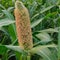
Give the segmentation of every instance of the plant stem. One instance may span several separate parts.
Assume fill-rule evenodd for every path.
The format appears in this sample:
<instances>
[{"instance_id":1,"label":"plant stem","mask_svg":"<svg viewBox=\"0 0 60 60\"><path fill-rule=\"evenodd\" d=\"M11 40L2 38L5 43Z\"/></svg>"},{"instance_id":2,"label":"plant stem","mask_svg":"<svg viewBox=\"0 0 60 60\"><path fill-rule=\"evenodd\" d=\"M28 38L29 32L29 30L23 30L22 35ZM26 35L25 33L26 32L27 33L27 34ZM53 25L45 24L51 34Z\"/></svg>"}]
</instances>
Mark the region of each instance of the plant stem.
<instances>
[{"instance_id":1,"label":"plant stem","mask_svg":"<svg viewBox=\"0 0 60 60\"><path fill-rule=\"evenodd\" d=\"M20 60L27 60L26 56L25 55L21 55L20 58Z\"/></svg>"},{"instance_id":2,"label":"plant stem","mask_svg":"<svg viewBox=\"0 0 60 60\"><path fill-rule=\"evenodd\" d=\"M31 58L29 54L27 57L27 60L31 60Z\"/></svg>"},{"instance_id":3,"label":"plant stem","mask_svg":"<svg viewBox=\"0 0 60 60\"><path fill-rule=\"evenodd\" d=\"M23 56L21 54L20 59L21 60L23 60Z\"/></svg>"}]
</instances>

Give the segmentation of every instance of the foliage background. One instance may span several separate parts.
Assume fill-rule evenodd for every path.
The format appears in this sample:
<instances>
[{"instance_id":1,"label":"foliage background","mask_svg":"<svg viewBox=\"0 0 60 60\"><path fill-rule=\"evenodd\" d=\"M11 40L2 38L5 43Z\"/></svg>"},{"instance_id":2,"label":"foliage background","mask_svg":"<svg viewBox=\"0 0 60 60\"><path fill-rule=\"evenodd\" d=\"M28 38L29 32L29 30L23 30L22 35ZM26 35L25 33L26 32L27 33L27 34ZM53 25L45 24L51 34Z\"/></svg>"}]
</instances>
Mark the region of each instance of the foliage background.
<instances>
[{"instance_id":1,"label":"foliage background","mask_svg":"<svg viewBox=\"0 0 60 60\"><path fill-rule=\"evenodd\" d=\"M38 60L36 59L41 60L56 60L60 59L60 47L58 51L57 45L58 46L60 46L60 42L59 44L60 40L60 0L21 0L27 8L29 12L30 16L31 25L32 33L33 41L34 45L34 49L33 47L30 52L33 54L31 58L31 60ZM14 10L14 6L15 0L0 0L0 59L3 60L22 60L21 57L22 56L24 57L25 56L24 52L20 51L18 47L17 37L15 23Z\"/></svg>"}]
</instances>

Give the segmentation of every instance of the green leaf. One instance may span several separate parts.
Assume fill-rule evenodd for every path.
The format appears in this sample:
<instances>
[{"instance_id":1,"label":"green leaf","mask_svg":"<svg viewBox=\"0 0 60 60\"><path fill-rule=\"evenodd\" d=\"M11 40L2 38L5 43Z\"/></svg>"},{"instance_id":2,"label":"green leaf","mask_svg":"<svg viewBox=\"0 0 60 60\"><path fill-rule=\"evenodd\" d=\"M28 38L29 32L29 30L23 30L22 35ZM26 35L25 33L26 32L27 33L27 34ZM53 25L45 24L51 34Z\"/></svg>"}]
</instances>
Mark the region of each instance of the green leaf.
<instances>
[{"instance_id":1,"label":"green leaf","mask_svg":"<svg viewBox=\"0 0 60 60\"><path fill-rule=\"evenodd\" d=\"M11 13L11 9L12 11L14 7L10 7L7 9L9 13L10 11Z\"/></svg>"},{"instance_id":2,"label":"green leaf","mask_svg":"<svg viewBox=\"0 0 60 60\"><path fill-rule=\"evenodd\" d=\"M59 28L58 37L58 60L60 60L60 30Z\"/></svg>"},{"instance_id":3,"label":"green leaf","mask_svg":"<svg viewBox=\"0 0 60 60\"><path fill-rule=\"evenodd\" d=\"M4 9L6 8L4 6L0 4L0 7Z\"/></svg>"},{"instance_id":4,"label":"green leaf","mask_svg":"<svg viewBox=\"0 0 60 60\"><path fill-rule=\"evenodd\" d=\"M32 17L37 7L37 2L35 1L34 0L30 9L29 8L30 12L30 16Z\"/></svg>"},{"instance_id":5,"label":"green leaf","mask_svg":"<svg viewBox=\"0 0 60 60\"><path fill-rule=\"evenodd\" d=\"M18 46L6 45L5 46L5 47L14 51L16 51L22 53L23 53L23 50Z\"/></svg>"},{"instance_id":6,"label":"green leaf","mask_svg":"<svg viewBox=\"0 0 60 60\"><path fill-rule=\"evenodd\" d=\"M10 25L6 28L8 28L8 31L12 41L12 43L17 39L16 32L16 28L14 24L13 24L11 25Z\"/></svg>"},{"instance_id":7,"label":"green leaf","mask_svg":"<svg viewBox=\"0 0 60 60\"><path fill-rule=\"evenodd\" d=\"M47 47L54 48L58 47L55 45L41 45L43 46L38 46L31 49L30 52L33 54L37 54L43 57L44 59L45 60L56 60L58 58L54 57L53 56L51 52Z\"/></svg>"},{"instance_id":8,"label":"green leaf","mask_svg":"<svg viewBox=\"0 0 60 60\"><path fill-rule=\"evenodd\" d=\"M56 5L52 5L48 7L41 11L39 12L42 13L43 13L47 11L48 10L49 10L55 6Z\"/></svg>"},{"instance_id":9,"label":"green leaf","mask_svg":"<svg viewBox=\"0 0 60 60\"><path fill-rule=\"evenodd\" d=\"M46 43L52 41L52 40L48 33L42 32L43 33L36 34L36 38L37 36L41 41L42 42Z\"/></svg>"},{"instance_id":10,"label":"green leaf","mask_svg":"<svg viewBox=\"0 0 60 60\"><path fill-rule=\"evenodd\" d=\"M14 16L9 12L7 11L9 10L2 10L6 17L12 20L14 20Z\"/></svg>"},{"instance_id":11,"label":"green leaf","mask_svg":"<svg viewBox=\"0 0 60 60\"><path fill-rule=\"evenodd\" d=\"M38 15L43 13L49 10L55 6L56 5L51 5L53 6L50 6L42 10L38 13L33 16L32 19L33 19L38 16Z\"/></svg>"},{"instance_id":12,"label":"green leaf","mask_svg":"<svg viewBox=\"0 0 60 60\"><path fill-rule=\"evenodd\" d=\"M8 55L7 53L8 49L4 46L0 45L0 56L2 56L2 60L8 60L8 57L7 59Z\"/></svg>"},{"instance_id":13,"label":"green leaf","mask_svg":"<svg viewBox=\"0 0 60 60\"><path fill-rule=\"evenodd\" d=\"M7 18L3 19L1 19L0 22L0 27L9 25L13 23L15 23L15 21L11 20L10 20Z\"/></svg>"},{"instance_id":14,"label":"green leaf","mask_svg":"<svg viewBox=\"0 0 60 60\"><path fill-rule=\"evenodd\" d=\"M5 46L0 45L0 54L4 55L6 53L7 49L8 48L3 47Z\"/></svg>"},{"instance_id":15,"label":"green leaf","mask_svg":"<svg viewBox=\"0 0 60 60\"><path fill-rule=\"evenodd\" d=\"M41 21L45 18L40 18L42 19L39 19L35 21L34 20L31 24L31 28L33 28L39 24L41 22L43 22Z\"/></svg>"},{"instance_id":16,"label":"green leaf","mask_svg":"<svg viewBox=\"0 0 60 60\"><path fill-rule=\"evenodd\" d=\"M38 31L39 32L44 32L51 33L58 32L58 30L57 29L49 28L50 29L46 29Z\"/></svg>"},{"instance_id":17,"label":"green leaf","mask_svg":"<svg viewBox=\"0 0 60 60\"><path fill-rule=\"evenodd\" d=\"M9 25L7 29L8 29L8 30L10 37L11 35L12 43L14 42L14 39L15 41L17 37L16 36L16 28L14 24L10 24L12 25ZM11 20L14 20L14 16L7 10L2 10L6 17Z\"/></svg>"}]
</instances>

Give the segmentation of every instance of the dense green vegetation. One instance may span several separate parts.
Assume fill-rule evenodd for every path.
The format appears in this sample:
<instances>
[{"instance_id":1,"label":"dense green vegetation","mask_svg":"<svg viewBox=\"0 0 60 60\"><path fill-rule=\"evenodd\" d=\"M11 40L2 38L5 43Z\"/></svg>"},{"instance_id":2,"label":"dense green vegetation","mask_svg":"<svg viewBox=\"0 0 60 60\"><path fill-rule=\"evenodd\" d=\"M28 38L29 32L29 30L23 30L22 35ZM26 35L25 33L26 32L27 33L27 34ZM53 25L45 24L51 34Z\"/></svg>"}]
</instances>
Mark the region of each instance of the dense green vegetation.
<instances>
[{"instance_id":1,"label":"dense green vegetation","mask_svg":"<svg viewBox=\"0 0 60 60\"><path fill-rule=\"evenodd\" d=\"M60 0L19 0L22 1L27 8L29 12L30 16L31 25L32 33L33 40L34 46L32 49L27 52L22 50L19 46L18 44L16 30L15 22L14 9L15 0L0 0L0 60L60 60ZM31 54L31 56L28 56L29 51Z\"/></svg>"}]
</instances>

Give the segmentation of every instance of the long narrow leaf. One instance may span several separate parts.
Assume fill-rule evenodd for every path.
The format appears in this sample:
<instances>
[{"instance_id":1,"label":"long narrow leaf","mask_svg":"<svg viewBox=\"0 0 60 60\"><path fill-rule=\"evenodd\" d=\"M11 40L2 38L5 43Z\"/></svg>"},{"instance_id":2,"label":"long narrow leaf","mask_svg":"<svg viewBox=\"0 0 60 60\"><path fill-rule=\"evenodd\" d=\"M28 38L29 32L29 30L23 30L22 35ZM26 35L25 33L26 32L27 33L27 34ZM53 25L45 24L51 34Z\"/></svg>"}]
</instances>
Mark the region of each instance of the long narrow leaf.
<instances>
[{"instance_id":1,"label":"long narrow leaf","mask_svg":"<svg viewBox=\"0 0 60 60\"><path fill-rule=\"evenodd\" d=\"M39 15L41 13L43 13L49 10L55 6L56 5L51 5L53 6L50 6L41 11L33 16L32 19L33 19Z\"/></svg>"},{"instance_id":2,"label":"long narrow leaf","mask_svg":"<svg viewBox=\"0 0 60 60\"><path fill-rule=\"evenodd\" d=\"M39 24L44 18L40 18L42 19L39 19L31 23L31 28L33 28Z\"/></svg>"},{"instance_id":3,"label":"long narrow leaf","mask_svg":"<svg viewBox=\"0 0 60 60\"><path fill-rule=\"evenodd\" d=\"M51 47L56 48L58 46L54 45L45 45L43 46L38 46L34 48L33 48L29 51L34 54L37 54L43 57L44 59L45 60L54 60L55 59L56 60L58 58L54 57L53 56L51 52L47 47L53 48Z\"/></svg>"},{"instance_id":4,"label":"long narrow leaf","mask_svg":"<svg viewBox=\"0 0 60 60\"><path fill-rule=\"evenodd\" d=\"M0 27L9 25L13 23L15 23L15 21L10 20L7 18L0 20Z\"/></svg>"}]
</instances>

